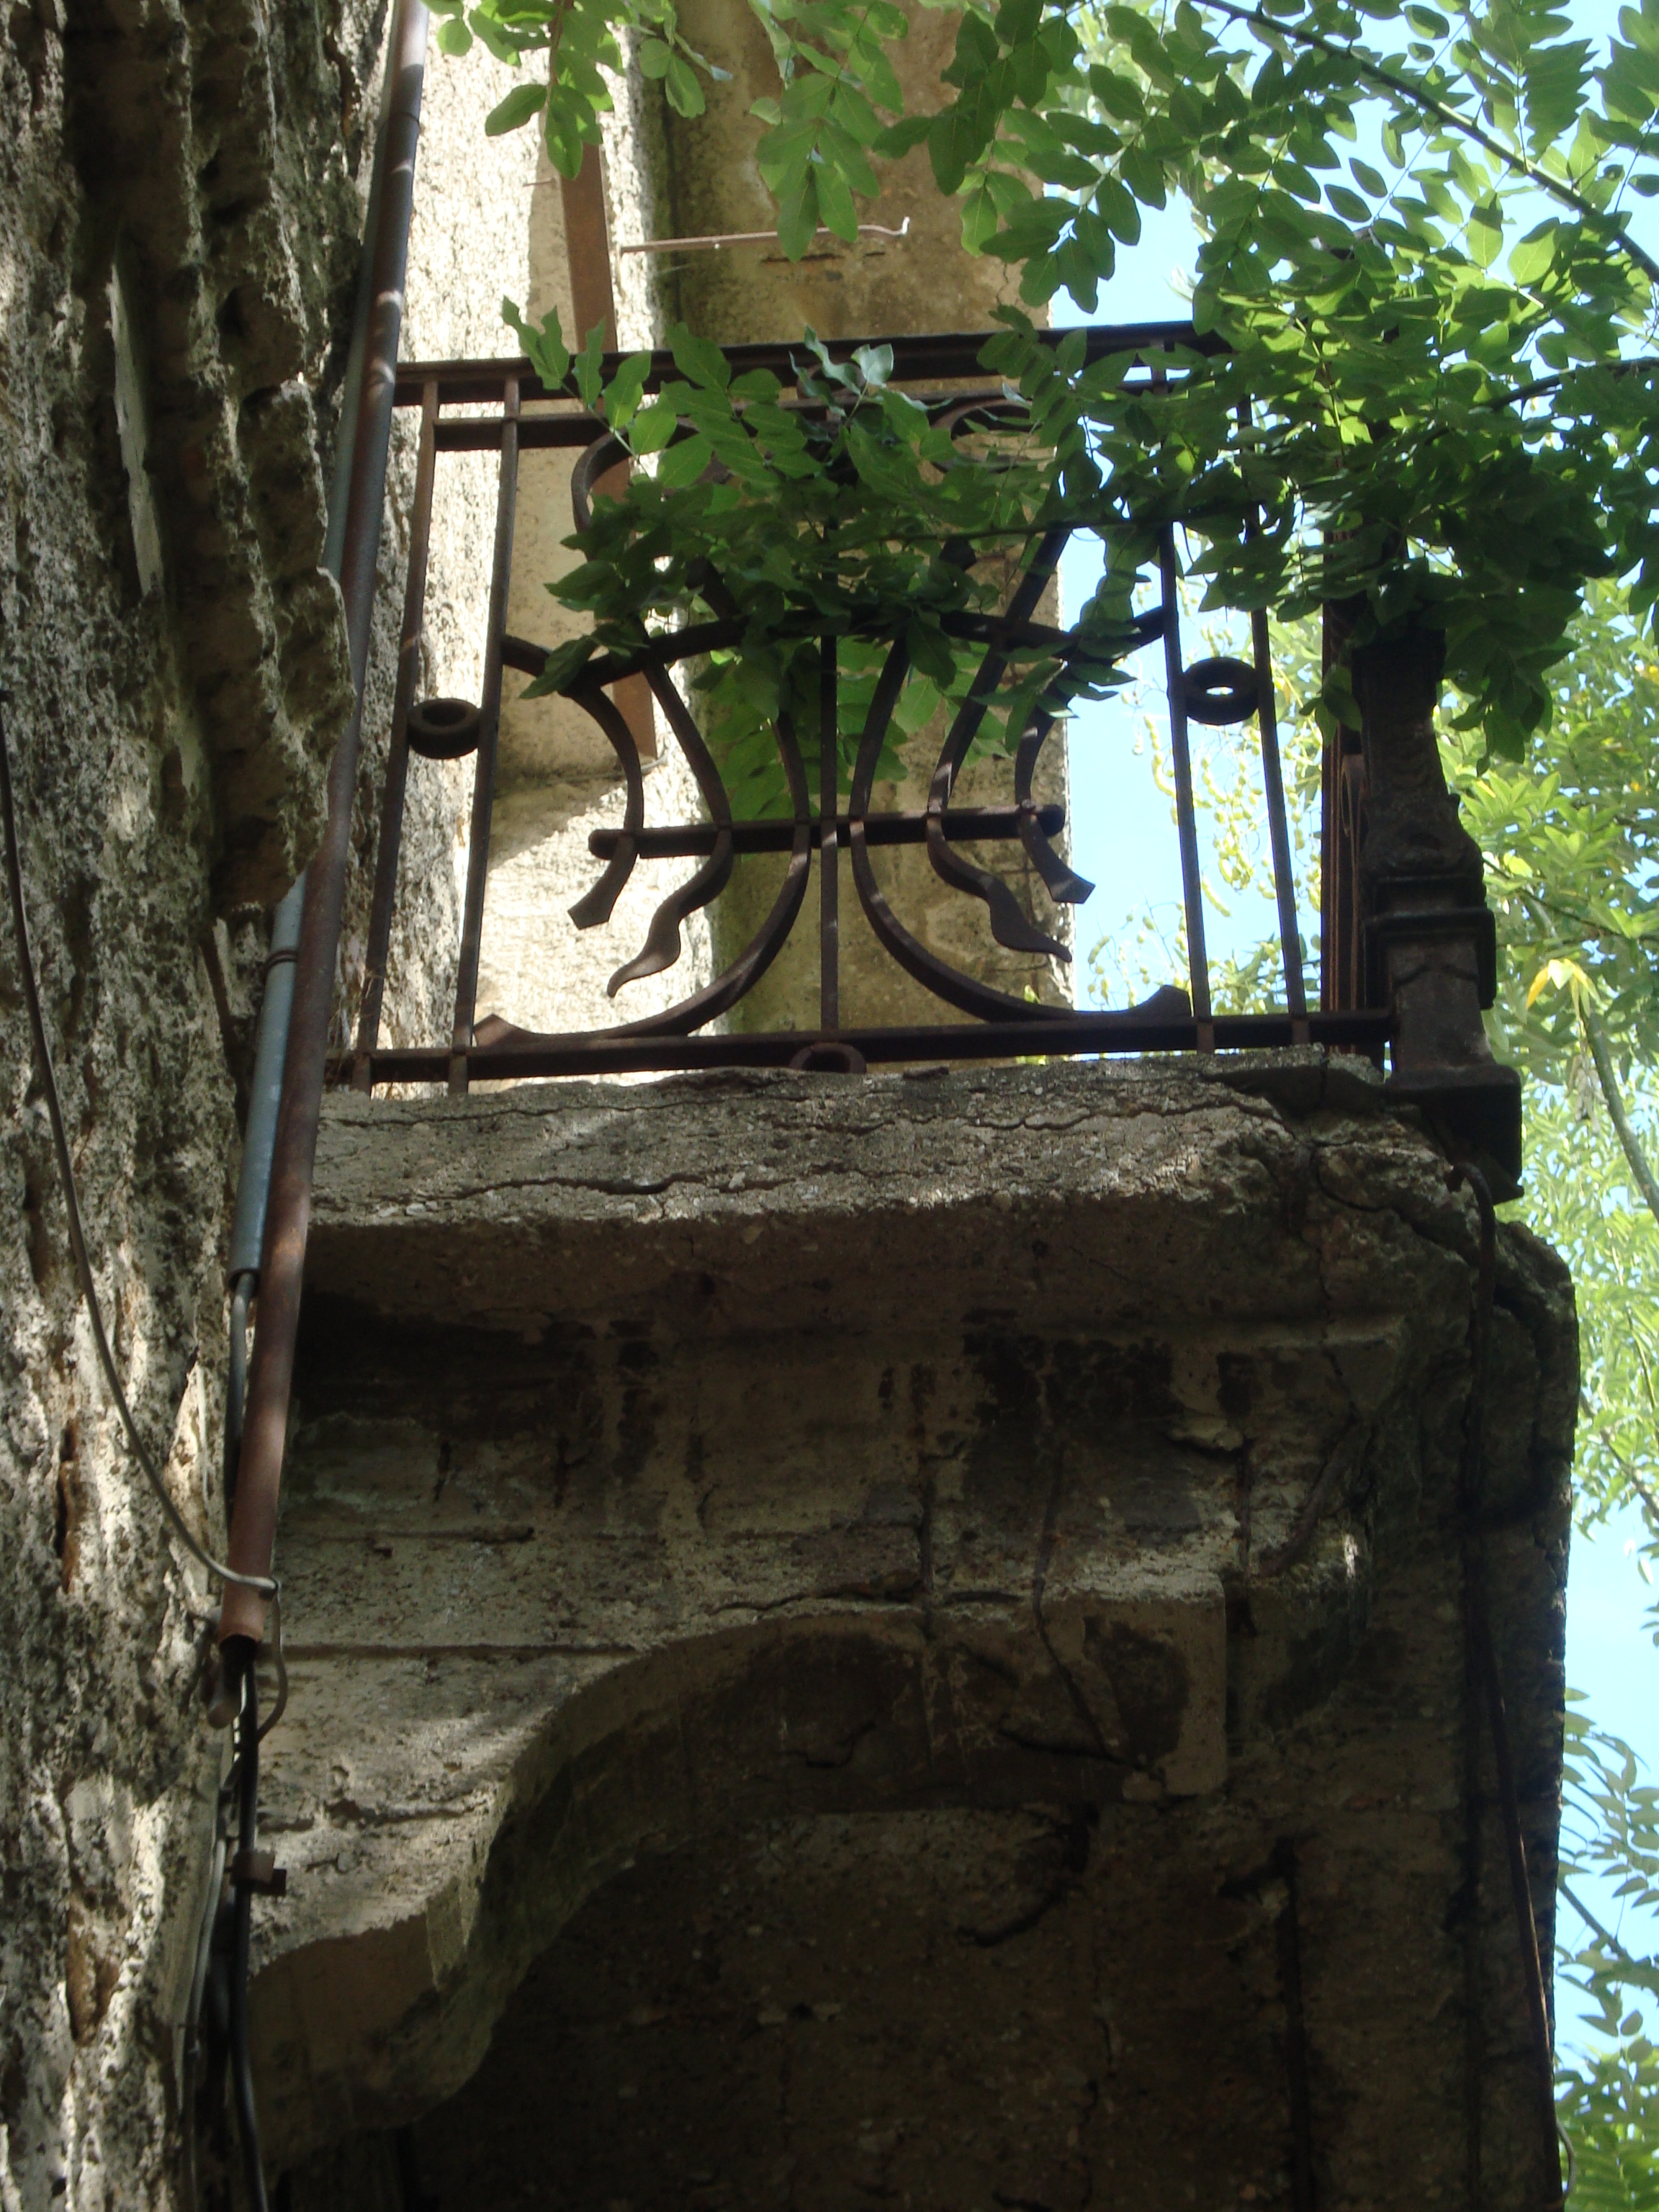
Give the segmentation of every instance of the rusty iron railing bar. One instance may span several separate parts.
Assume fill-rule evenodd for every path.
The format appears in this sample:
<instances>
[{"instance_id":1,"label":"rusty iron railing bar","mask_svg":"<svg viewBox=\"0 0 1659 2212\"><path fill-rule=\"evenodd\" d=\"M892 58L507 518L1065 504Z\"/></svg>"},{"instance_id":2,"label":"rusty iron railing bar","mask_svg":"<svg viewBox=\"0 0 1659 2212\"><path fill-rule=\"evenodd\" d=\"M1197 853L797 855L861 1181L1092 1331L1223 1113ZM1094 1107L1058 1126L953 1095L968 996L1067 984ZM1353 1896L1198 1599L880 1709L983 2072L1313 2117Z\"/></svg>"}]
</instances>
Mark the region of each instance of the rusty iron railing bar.
<instances>
[{"instance_id":1,"label":"rusty iron railing bar","mask_svg":"<svg viewBox=\"0 0 1659 2212\"><path fill-rule=\"evenodd\" d=\"M578 397L574 380L556 389L543 385L526 358L501 356L483 360L453 360L404 363L398 374L398 404L419 405L422 385L429 375L439 378L441 406L496 404L505 379L517 377L525 402ZM895 356L889 381L962 381L985 374L979 357L993 332L980 331L829 340L831 359L849 362L860 346L890 346ZM1054 348L1074 335L1082 340L1084 366L1121 353L1166 356L1176 351L1212 357L1231 349L1217 333L1197 333L1189 320L1114 325L1060 326L1035 331L1037 340ZM722 348L735 378L757 369L770 370L786 386L793 384L801 344L787 341L748 343ZM682 376L670 349L652 349L646 393ZM609 378L629 355L615 353L601 356L601 374Z\"/></svg>"},{"instance_id":2,"label":"rusty iron railing bar","mask_svg":"<svg viewBox=\"0 0 1659 2212\"><path fill-rule=\"evenodd\" d=\"M516 507L520 397L517 379L507 378L503 396L504 419L485 659L469 842L468 869L451 1048L450 1095L465 1095L467 1060L475 1015L497 752L503 671L502 647L510 581Z\"/></svg>"},{"instance_id":3,"label":"rusty iron railing bar","mask_svg":"<svg viewBox=\"0 0 1659 2212\"><path fill-rule=\"evenodd\" d=\"M1186 994L1165 985L1139 1009L1068 1015L1039 1006L1031 1019L852 1029L706 1035L656 1029L649 1022L623 1030L475 1046L468 1055L474 1080L520 1079L634 1073L677 1073L706 1068L786 1066L805 1046L842 1043L859 1051L871 1064L1196 1051L1200 1025L1186 1010ZM1312 1043L1381 1060L1390 1036L1391 1018L1385 1010L1367 1010L1308 1017ZM1295 1042L1288 1013L1213 1016L1214 1050L1227 1052L1284 1048ZM384 1048L373 1055L372 1083L443 1084L450 1058L446 1048Z\"/></svg>"},{"instance_id":4,"label":"rusty iron railing bar","mask_svg":"<svg viewBox=\"0 0 1659 2212\"><path fill-rule=\"evenodd\" d=\"M1358 853L1364 819L1364 768L1360 732L1340 723L1322 749L1321 809L1321 1006L1326 1012L1342 1011L1360 1004L1364 988ZM1322 678L1326 677L1346 653L1349 624L1340 605L1326 604L1322 619Z\"/></svg>"},{"instance_id":5,"label":"rusty iron railing bar","mask_svg":"<svg viewBox=\"0 0 1659 2212\"><path fill-rule=\"evenodd\" d=\"M819 718L820 1027L827 1033L839 1029L839 852L842 826L839 808L839 768L837 644L833 635L821 640Z\"/></svg>"},{"instance_id":6,"label":"rusty iron railing bar","mask_svg":"<svg viewBox=\"0 0 1659 2212\"><path fill-rule=\"evenodd\" d=\"M1187 691L1182 665L1178 602L1179 580L1172 526L1160 534L1159 561L1164 621L1163 630L1169 713L1193 1012L1199 1026L1200 1051L1212 1048L1206 1039L1211 1008L1210 986L1202 909L1202 884L1188 739Z\"/></svg>"},{"instance_id":7,"label":"rusty iron railing bar","mask_svg":"<svg viewBox=\"0 0 1659 2212\"><path fill-rule=\"evenodd\" d=\"M1160 606L1136 617L1116 640L1080 638L1070 631L988 613L963 613L942 616L939 624L947 635L983 646L1046 652L1064 663L1105 661L1108 646L1121 659L1164 635L1165 611ZM589 660L568 686L569 696L595 687L609 688L629 676L739 644L747 628L744 617L735 615L659 633L635 653L601 655ZM504 665L538 677L553 649L510 634L501 641ZM848 625L851 635L885 640L892 631L891 614L854 610ZM800 635L815 635L804 617Z\"/></svg>"},{"instance_id":8,"label":"rusty iron railing bar","mask_svg":"<svg viewBox=\"0 0 1659 2212\"><path fill-rule=\"evenodd\" d=\"M1256 708L1287 1008L1297 1023L1305 1023L1307 1007L1291 854L1279 750L1268 621L1265 610L1256 609L1251 615L1252 651L1258 687ZM1297 1042L1308 1042L1304 1034Z\"/></svg>"},{"instance_id":9,"label":"rusty iron railing bar","mask_svg":"<svg viewBox=\"0 0 1659 2212\"><path fill-rule=\"evenodd\" d=\"M980 899L987 906L994 941L1006 949L1048 956L1069 963L1070 951L1030 920L1019 907L1010 885L991 872L974 865L952 850L944 827L945 812L955 782L1007 666L1006 656L988 647L942 745L931 784L927 811L928 856L935 875L948 885ZM1042 538L1002 618L1012 634L1024 626L1052 579L1072 532L1068 526L1050 530Z\"/></svg>"},{"instance_id":10,"label":"rusty iron railing bar","mask_svg":"<svg viewBox=\"0 0 1659 2212\"><path fill-rule=\"evenodd\" d=\"M680 927L690 915L713 902L729 881L734 860L729 799L717 768L667 670L659 664L651 664L643 670L653 696L694 775L715 830L714 842L702 867L659 904L649 926L646 943L640 953L614 973L606 988L612 999L624 984L665 970L676 963L681 953ZM796 793L797 825L804 810ZM787 750L793 743L781 732Z\"/></svg>"},{"instance_id":11,"label":"rusty iron railing bar","mask_svg":"<svg viewBox=\"0 0 1659 2212\"><path fill-rule=\"evenodd\" d=\"M1057 903L1084 903L1092 894L1096 885L1075 872L1054 848L1050 841L1065 825L1065 809L1057 805L1038 806L1032 794L1032 781L1042 751L1059 718L1046 714L1039 715L1019 743L1015 757L1015 811L1020 839L1030 862ZM946 836L961 836L965 833L951 830L951 812L945 816Z\"/></svg>"},{"instance_id":12,"label":"rusty iron railing bar","mask_svg":"<svg viewBox=\"0 0 1659 2212\"><path fill-rule=\"evenodd\" d=\"M741 998L767 970L792 932L806 894L813 830L805 770L789 719L783 715L778 725L778 741L793 807L789 863L774 905L749 944L725 971L690 996L654 1014L595 1034L609 1042L683 1036L712 1022ZM474 1049L471 1058L476 1066L506 1041L513 1049L539 1048L547 1039L492 1018L490 1039ZM695 895L709 873L706 867L660 908L651 926L653 935L667 911L675 927L700 901ZM629 851L618 877L619 852L599 885L571 912L584 927L583 912L601 890L612 902L635 859ZM611 728L627 728L613 703L599 692L580 701ZM720 826L715 825L715 856L720 856ZM729 874L731 854L727 851L723 862Z\"/></svg>"},{"instance_id":13,"label":"rusty iron railing bar","mask_svg":"<svg viewBox=\"0 0 1659 2212\"><path fill-rule=\"evenodd\" d=\"M409 757L408 726L418 678L435 474L438 401L436 382L429 379L425 388L410 535L404 605L377 851L375 879L368 936L357 1041L359 1055L371 1054L378 1042L400 849ZM354 1076L354 1088L367 1091L367 1076Z\"/></svg>"},{"instance_id":14,"label":"rusty iron railing bar","mask_svg":"<svg viewBox=\"0 0 1659 2212\"><path fill-rule=\"evenodd\" d=\"M589 832L588 850L595 858L609 860L628 837L641 860L702 856L712 851L720 832L712 822L651 827L633 834L623 829L602 829ZM1027 810L1015 806L948 809L943 817L946 836L961 842L1006 841L1023 836ZM793 823L788 817L774 817L734 822L731 826L733 851L738 854L788 851L793 842ZM923 812L869 815L865 817L866 841L873 847L925 842L928 817ZM1047 835L1057 834L1065 825L1065 809L1055 802L1033 810L1037 827ZM832 814L840 842L848 837L850 817ZM814 820L821 830L826 818L821 814Z\"/></svg>"},{"instance_id":15,"label":"rusty iron railing bar","mask_svg":"<svg viewBox=\"0 0 1659 2212\"><path fill-rule=\"evenodd\" d=\"M1279 738L1269 626L1266 610L1255 609L1251 613L1252 657L1256 682L1258 726L1287 1006L1291 1015L1300 1020L1308 1012ZM1260 511L1247 515L1243 532L1247 544L1261 535ZM1247 400L1238 407L1241 435L1248 437L1253 423L1250 404ZM1305 1033L1297 1042L1307 1042Z\"/></svg>"},{"instance_id":16,"label":"rusty iron railing bar","mask_svg":"<svg viewBox=\"0 0 1659 2212\"><path fill-rule=\"evenodd\" d=\"M520 450L587 448L606 439L609 427L599 418L580 409L522 417L520 433ZM444 453L499 451L502 418L494 414L445 417L439 427L438 447ZM967 395L951 405L988 418L1014 411L1002 392L983 392ZM784 392L775 404L785 412L810 422L823 422L830 413L823 403L802 401ZM603 474L616 469L620 477L626 475L628 450L617 440L613 454L599 466ZM695 434L689 426L683 435Z\"/></svg>"},{"instance_id":17,"label":"rusty iron railing bar","mask_svg":"<svg viewBox=\"0 0 1659 2212\"><path fill-rule=\"evenodd\" d=\"M902 638L892 644L875 689L860 743L849 799L849 841L855 889L876 936L898 963L936 997L983 1022L1038 1020L1048 1010L1040 1000L1024 999L979 981L937 957L898 920L875 878L864 830L875 773L887 728L909 668L908 649ZM1188 1011L1183 996L1181 1010Z\"/></svg>"},{"instance_id":18,"label":"rusty iron railing bar","mask_svg":"<svg viewBox=\"0 0 1659 2212\"><path fill-rule=\"evenodd\" d=\"M326 1058L361 736L363 690L371 627L418 143L428 16L422 0L398 0L390 31L387 67L392 83L384 131L384 189L372 259L368 337L358 403L341 574L356 702L330 767L327 819L320 848L309 866L261 1268L258 1318L228 1556L236 1571L265 1576L272 1557L309 1221L312 1176ZM265 1602L251 1590L232 1588L221 1611L219 1642L258 1644L264 1636Z\"/></svg>"},{"instance_id":19,"label":"rusty iron railing bar","mask_svg":"<svg viewBox=\"0 0 1659 2212\"><path fill-rule=\"evenodd\" d=\"M578 695L578 702L599 726L615 753L627 790L623 828L608 833L608 851L595 855L609 862L600 880L568 911L577 928L584 930L606 923L631 875L639 854L644 806L642 766L633 728L614 701L600 690Z\"/></svg>"}]
</instances>

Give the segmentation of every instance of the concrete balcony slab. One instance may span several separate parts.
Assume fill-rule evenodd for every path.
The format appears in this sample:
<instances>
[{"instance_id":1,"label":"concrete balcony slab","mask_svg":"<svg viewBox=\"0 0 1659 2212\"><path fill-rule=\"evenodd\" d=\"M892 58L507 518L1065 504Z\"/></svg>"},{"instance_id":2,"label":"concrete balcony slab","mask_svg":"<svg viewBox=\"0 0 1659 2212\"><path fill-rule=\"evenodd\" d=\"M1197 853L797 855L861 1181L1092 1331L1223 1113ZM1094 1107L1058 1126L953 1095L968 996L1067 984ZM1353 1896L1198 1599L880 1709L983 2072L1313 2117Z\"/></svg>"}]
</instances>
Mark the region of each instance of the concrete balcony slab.
<instances>
[{"instance_id":1,"label":"concrete balcony slab","mask_svg":"<svg viewBox=\"0 0 1659 2212\"><path fill-rule=\"evenodd\" d=\"M497 2024L570 1942L627 1943L614 1911L696 1917L711 1869L787 1832L806 1897L826 1821L880 1896L893 1891L897 1836L933 1834L1000 1866L1034 1808L1079 1841L1074 1890L1106 1980L1139 1991L1147 2057L1193 2029L1158 2024L1154 1944L1112 1908L1146 1887L1194 1925L1291 1844L1304 1856L1306 2033L1319 2048L1319 2153L1352 2202L1401 2203L1459 2172L1468 2117L1468 1932L1455 1918L1472 1848L1502 1869L1490 1808L1469 1802L1455 1480L1468 1382L1475 1216L1418 1128L1386 1111L1370 1069L1308 1054L1245 1063L1006 1067L860 1078L747 1073L642 1085L526 1085L462 1101L331 1099L319 1145L308 1309L280 1546L295 1702L273 1750L270 1800L291 1885L264 1924L255 1996L269 2126L289 2155L488 2094ZM1546 1915L1559 1765L1560 1599L1576 1362L1565 1271L1523 1231L1502 1232L1485 1490L1496 1599ZM1536 2163L1518 2027L1473 2083L1517 2176ZM1248 2058L1256 2162L1287 2155L1283 2037ZM1482 1889L1484 2003L1520 2014L1498 1875ZM1412 2126L1395 2125L1365 2022L1412 2050ZM1274 1922L1250 1908L1234 1995L1274 1976ZM1149 2106L1119 2149L1132 2167L1170 2121ZM893 2069L916 2038L895 1992Z\"/></svg>"}]
</instances>

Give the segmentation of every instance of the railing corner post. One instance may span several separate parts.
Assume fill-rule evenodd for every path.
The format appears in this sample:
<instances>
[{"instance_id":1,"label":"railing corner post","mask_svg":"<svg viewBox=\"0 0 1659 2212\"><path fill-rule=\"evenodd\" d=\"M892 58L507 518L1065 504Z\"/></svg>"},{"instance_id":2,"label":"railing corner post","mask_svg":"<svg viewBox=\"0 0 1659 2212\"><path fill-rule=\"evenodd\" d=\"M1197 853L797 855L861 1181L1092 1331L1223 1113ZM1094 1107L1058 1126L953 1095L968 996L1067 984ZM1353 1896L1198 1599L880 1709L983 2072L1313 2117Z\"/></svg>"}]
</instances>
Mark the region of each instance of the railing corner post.
<instances>
[{"instance_id":1,"label":"railing corner post","mask_svg":"<svg viewBox=\"0 0 1659 2212\"><path fill-rule=\"evenodd\" d=\"M1442 769L1434 721L1445 651L1442 635L1414 622L1400 632L1354 647L1351 671L1362 725L1366 793L1360 884L1364 957L1370 1004L1389 1006L1395 1022L1389 1097L1419 1107L1454 1152L1484 1164L1499 1196L1517 1190L1522 1162L1520 1076L1493 1060L1480 1014L1496 998L1496 944L1493 916L1485 899L1480 849L1462 825Z\"/></svg>"}]
</instances>

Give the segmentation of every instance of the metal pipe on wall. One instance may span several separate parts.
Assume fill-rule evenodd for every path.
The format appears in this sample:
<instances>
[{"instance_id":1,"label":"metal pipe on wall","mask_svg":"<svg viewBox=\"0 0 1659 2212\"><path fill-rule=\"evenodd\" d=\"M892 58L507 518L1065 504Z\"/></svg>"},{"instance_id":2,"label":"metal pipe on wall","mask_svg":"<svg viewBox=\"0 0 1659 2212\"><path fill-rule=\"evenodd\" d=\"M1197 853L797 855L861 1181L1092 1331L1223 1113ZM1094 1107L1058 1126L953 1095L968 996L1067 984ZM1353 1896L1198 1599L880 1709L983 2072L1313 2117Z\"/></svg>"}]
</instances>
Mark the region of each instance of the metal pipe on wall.
<instances>
[{"instance_id":1,"label":"metal pipe on wall","mask_svg":"<svg viewBox=\"0 0 1659 2212\"><path fill-rule=\"evenodd\" d=\"M327 819L321 846L308 868L259 1275L259 1310L249 1379L228 1555L230 1564L271 1560L310 1214L311 1186L343 909L404 298L428 19L423 0L398 0L387 47L389 90L380 165L381 184L372 258L367 343L353 429L340 566L356 705L330 767ZM219 1641L258 1644L264 1634L265 1606L254 1594L233 1586L222 1609Z\"/></svg>"}]
</instances>

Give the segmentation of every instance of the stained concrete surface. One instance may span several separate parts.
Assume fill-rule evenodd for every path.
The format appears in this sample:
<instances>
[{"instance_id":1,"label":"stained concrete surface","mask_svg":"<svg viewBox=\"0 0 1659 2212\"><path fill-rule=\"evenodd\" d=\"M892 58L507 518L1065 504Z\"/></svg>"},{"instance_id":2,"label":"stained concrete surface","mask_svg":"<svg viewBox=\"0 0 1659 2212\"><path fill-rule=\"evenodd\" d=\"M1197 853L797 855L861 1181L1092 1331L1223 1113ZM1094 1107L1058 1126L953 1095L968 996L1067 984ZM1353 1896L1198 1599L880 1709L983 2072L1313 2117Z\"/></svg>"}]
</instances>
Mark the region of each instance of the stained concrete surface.
<instances>
[{"instance_id":1,"label":"stained concrete surface","mask_svg":"<svg viewBox=\"0 0 1659 2212\"><path fill-rule=\"evenodd\" d=\"M1466 1395L1474 1224L1433 1150L1351 1062L1247 1061L534 1086L466 1102L337 1103L325 1120L300 1424L282 1539L296 1712L270 1808L293 1884L264 1922L255 1994L265 2110L302 2208L346 2202L326 2176L410 2122L424 2186L459 2204L471 2173L525 2203L967 2203L1291 2201L1283 1923L1294 1880L1321 2201L1348 2207L1459 2201L1477 2123L1491 2206L1516 2203L1540 2172L1511 1921L1490 1802L1468 1797L1460 1571L1451 1505ZM1547 1926L1559 1752L1559 1646L1575 1347L1565 1276L1523 1231L1503 1236L1485 1493L1494 1588L1540 1917Z\"/></svg>"}]
</instances>

